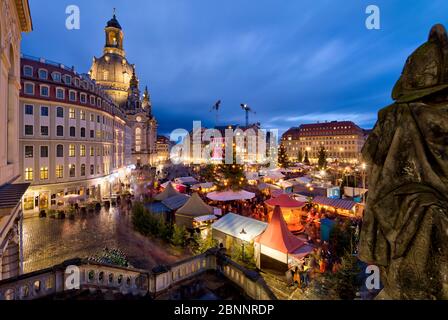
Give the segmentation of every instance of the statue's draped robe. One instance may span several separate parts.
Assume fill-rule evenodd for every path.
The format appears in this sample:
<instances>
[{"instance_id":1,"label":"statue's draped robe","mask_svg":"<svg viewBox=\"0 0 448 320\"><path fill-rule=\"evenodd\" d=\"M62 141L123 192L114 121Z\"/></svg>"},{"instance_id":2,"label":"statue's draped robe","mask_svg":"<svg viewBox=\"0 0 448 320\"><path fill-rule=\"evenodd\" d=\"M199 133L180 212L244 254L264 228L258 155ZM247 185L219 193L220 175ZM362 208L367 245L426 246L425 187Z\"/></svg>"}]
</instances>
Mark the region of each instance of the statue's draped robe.
<instances>
[{"instance_id":1,"label":"statue's draped robe","mask_svg":"<svg viewBox=\"0 0 448 320\"><path fill-rule=\"evenodd\" d=\"M368 199L364 216L360 242L360 260L380 266L382 271L381 278L385 288L385 296L396 299L411 299L415 298L428 299L448 299L448 137L448 105L429 105L422 103L411 103L407 104L394 104L380 111L378 120L363 149L363 156L370 166Z\"/></svg>"}]
</instances>

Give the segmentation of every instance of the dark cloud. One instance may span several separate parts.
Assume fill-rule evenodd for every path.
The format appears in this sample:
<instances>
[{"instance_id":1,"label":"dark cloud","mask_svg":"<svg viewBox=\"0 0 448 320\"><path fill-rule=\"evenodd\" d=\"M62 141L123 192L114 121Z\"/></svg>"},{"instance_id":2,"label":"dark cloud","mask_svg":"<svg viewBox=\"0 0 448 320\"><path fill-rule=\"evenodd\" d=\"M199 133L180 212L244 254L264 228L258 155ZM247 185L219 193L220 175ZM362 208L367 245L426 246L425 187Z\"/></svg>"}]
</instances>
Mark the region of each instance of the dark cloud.
<instances>
[{"instance_id":1,"label":"dark cloud","mask_svg":"<svg viewBox=\"0 0 448 320\"><path fill-rule=\"evenodd\" d=\"M251 116L252 120L259 121L266 127L284 129L301 123L319 120L354 120L366 128L373 125L378 109L390 103L390 91L400 73L406 58L416 47L425 41L430 27L437 22L447 22L448 3L444 0L428 2L424 0L406 1L374 1L381 9L381 30L371 32L364 27L365 9L372 1L323 1L229 0L225 1L195 0L112 1L108 0L83 1L30 0L35 31L24 36L22 52L75 66L79 72L88 72L93 56L101 56L104 41L103 26L111 16L113 7L117 7L117 16L125 32L125 45L128 59L136 64L141 85L149 85L160 130L164 133L179 127L191 128L193 120L202 120L207 126L214 123L215 115L208 111L217 99L222 99L221 122L244 123L244 113L238 105L243 102L250 104L257 113ZM71 4L77 4L81 10L81 30L69 31L65 29L65 7Z\"/></svg>"}]
</instances>

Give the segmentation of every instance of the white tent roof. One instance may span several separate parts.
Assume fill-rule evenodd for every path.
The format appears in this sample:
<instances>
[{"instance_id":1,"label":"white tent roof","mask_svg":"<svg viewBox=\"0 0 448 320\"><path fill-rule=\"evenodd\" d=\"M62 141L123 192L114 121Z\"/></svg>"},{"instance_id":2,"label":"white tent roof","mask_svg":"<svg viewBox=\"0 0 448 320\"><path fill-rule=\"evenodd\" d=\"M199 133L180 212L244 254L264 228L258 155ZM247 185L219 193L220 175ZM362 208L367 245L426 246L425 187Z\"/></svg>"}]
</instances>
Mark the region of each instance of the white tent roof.
<instances>
[{"instance_id":1,"label":"white tent roof","mask_svg":"<svg viewBox=\"0 0 448 320\"><path fill-rule=\"evenodd\" d=\"M237 191L227 190L229 191L225 191L219 192L218 191L212 192L207 194L207 198L208 198L215 201L224 201L243 200L247 200L251 199L255 197L255 193L253 193L243 190Z\"/></svg>"},{"instance_id":2,"label":"white tent roof","mask_svg":"<svg viewBox=\"0 0 448 320\"><path fill-rule=\"evenodd\" d=\"M217 221L212 224L211 228L242 240L247 241L251 241L263 232L264 232L268 225L267 223L257 220L232 213L228 213ZM244 236L240 233L243 229L246 233Z\"/></svg>"},{"instance_id":3,"label":"white tent roof","mask_svg":"<svg viewBox=\"0 0 448 320\"><path fill-rule=\"evenodd\" d=\"M265 178L274 179L272 180L279 179L283 179L285 176L279 171L271 171L273 170L266 172Z\"/></svg>"},{"instance_id":4,"label":"white tent roof","mask_svg":"<svg viewBox=\"0 0 448 320\"><path fill-rule=\"evenodd\" d=\"M212 220L216 220L218 218L214 215L204 215L202 216L198 216L194 218L195 221L200 222Z\"/></svg>"},{"instance_id":5,"label":"white tent roof","mask_svg":"<svg viewBox=\"0 0 448 320\"><path fill-rule=\"evenodd\" d=\"M175 182L181 184L192 184L197 183L197 181L194 177L188 176L190 177L179 177L175 179Z\"/></svg>"},{"instance_id":6,"label":"white tent roof","mask_svg":"<svg viewBox=\"0 0 448 320\"><path fill-rule=\"evenodd\" d=\"M196 190L200 188L207 189L209 189L213 187L215 185L211 182L204 182L206 183L201 183L193 185L192 188L194 190Z\"/></svg>"}]
</instances>

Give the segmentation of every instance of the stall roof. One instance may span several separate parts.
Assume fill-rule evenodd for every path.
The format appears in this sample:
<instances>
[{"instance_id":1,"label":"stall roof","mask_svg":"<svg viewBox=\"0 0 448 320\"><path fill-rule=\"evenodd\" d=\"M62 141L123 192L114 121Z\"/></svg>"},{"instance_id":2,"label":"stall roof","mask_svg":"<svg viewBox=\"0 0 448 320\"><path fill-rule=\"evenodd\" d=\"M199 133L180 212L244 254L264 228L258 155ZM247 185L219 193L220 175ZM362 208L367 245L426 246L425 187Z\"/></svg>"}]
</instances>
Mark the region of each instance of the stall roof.
<instances>
[{"instance_id":1,"label":"stall roof","mask_svg":"<svg viewBox=\"0 0 448 320\"><path fill-rule=\"evenodd\" d=\"M320 204L318 205L323 205L332 207L345 210L351 210L356 206L356 202L350 200L342 199L334 199L326 197L318 196L313 199L313 203Z\"/></svg>"},{"instance_id":2,"label":"stall roof","mask_svg":"<svg viewBox=\"0 0 448 320\"><path fill-rule=\"evenodd\" d=\"M241 190L237 191L227 190L229 191L225 191L219 192L217 191L206 194L208 198L215 201L226 201L243 200L247 200L251 199L255 197L255 193L252 193L245 190Z\"/></svg>"},{"instance_id":3,"label":"stall roof","mask_svg":"<svg viewBox=\"0 0 448 320\"><path fill-rule=\"evenodd\" d=\"M193 177L189 176L187 177L179 177L175 179L175 182L181 184L189 185L196 184L198 181Z\"/></svg>"},{"instance_id":4,"label":"stall roof","mask_svg":"<svg viewBox=\"0 0 448 320\"><path fill-rule=\"evenodd\" d=\"M168 183L165 189L161 193L156 195L155 198L155 200L161 201L174 196L182 194L176 190L175 189L172 183Z\"/></svg>"},{"instance_id":5,"label":"stall roof","mask_svg":"<svg viewBox=\"0 0 448 320\"><path fill-rule=\"evenodd\" d=\"M213 208L205 203L200 197L197 193L194 193L188 201L181 207L176 211L176 214L180 214L188 216L196 216L211 215L213 212Z\"/></svg>"},{"instance_id":6,"label":"stall roof","mask_svg":"<svg viewBox=\"0 0 448 320\"><path fill-rule=\"evenodd\" d=\"M151 213L156 214L161 213L168 212L171 210L161 202L154 202L152 203L145 204L145 206Z\"/></svg>"},{"instance_id":7,"label":"stall roof","mask_svg":"<svg viewBox=\"0 0 448 320\"><path fill-rule=\"evenodd\" d=\"M206 183L201 183L193 185L192 188L194 190L198 190L200 188L205 189L209 189L213 187L214 185L214 183L212 182L204 182Z\"/></svg>"},{"instance_id":8,"label":"stall roof","mask_svg":"<svg viewBox=\"0 0 448 320\"><path fill-rule=\"evenodd\" d=\"M258 242L262 245L281 252L284 253L293 253L297 251L297 249L305 245L307 243L293 235L289 230L287 225L285 221L281 210L279 206L275 206L271 221L263 234L256 239L256 242Z\"/></svg>"},{"instance_id":9,"label":"stall roof","mask_svg":"<svg viewBox=\"0 0 448 320\"><path fill-rule=\"evenodd\" d=\"M176 210L184 205L190 198L188 195L183 194L179 194L165 199L162 201L162 205L163 204L171 210Z\"/></svg>"},{"instance_id":10,"label":"stall roof","mask_svg":"<svg viewBox=\"0 0 448 320\"><path fill-rule=\"evenodd\" d=\"M273 207L277 205L283 208L300 208L304 206L306 204L303 202L301 202L291 198L288 194L282 194L277 197L274 197L267 200L265 202L267 205Z\"/></svg>"},{"instance_id":11,"label":"stall roof","mask_svg":"<svg viewBox=\"0 0 448 320\"><path fill-rule=\"evenodd\" d=\"M232 213L228 213L221 218L219 220L212 224L212 229L217 230L234 237L246 241L252 241L256 237L260 235L267 227L267 223L257 220ZM245 236L242 238L241 232L243 228L246 233Z\"/></svg>"},{"instance_id":12,"label":"stall roof","mask_svg":"<svg viewBox=\"0 0 448 320\"><path fill-rule=\"evenodd\" d=\"M195 221L200 222L214 220L215 220L218 218L214 215L204 215L202 216L198 216L194 218Z\"/></svg>"}]
</instances>

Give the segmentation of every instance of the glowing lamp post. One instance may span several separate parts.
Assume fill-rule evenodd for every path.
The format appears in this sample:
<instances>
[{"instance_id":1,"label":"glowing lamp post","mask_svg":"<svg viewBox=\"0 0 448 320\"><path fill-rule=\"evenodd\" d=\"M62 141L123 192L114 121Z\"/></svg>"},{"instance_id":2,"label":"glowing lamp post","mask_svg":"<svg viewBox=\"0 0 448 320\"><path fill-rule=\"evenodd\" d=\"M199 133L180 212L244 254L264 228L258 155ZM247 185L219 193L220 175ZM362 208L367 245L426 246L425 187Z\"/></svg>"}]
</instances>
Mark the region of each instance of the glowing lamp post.
<instances>
[{"instance_id":1,"label":"glowing lamp post","mask_svg":"<svg viewBox=\"0 0 448 320\"><path fill-rule=\"evenodd\" d=\"M247 234L247 233L244 229L243 227L240 233L240 234L242 241L242 259L243 263L245 259L244 250L244 244Z\"/></svg>"}]
</instances>

